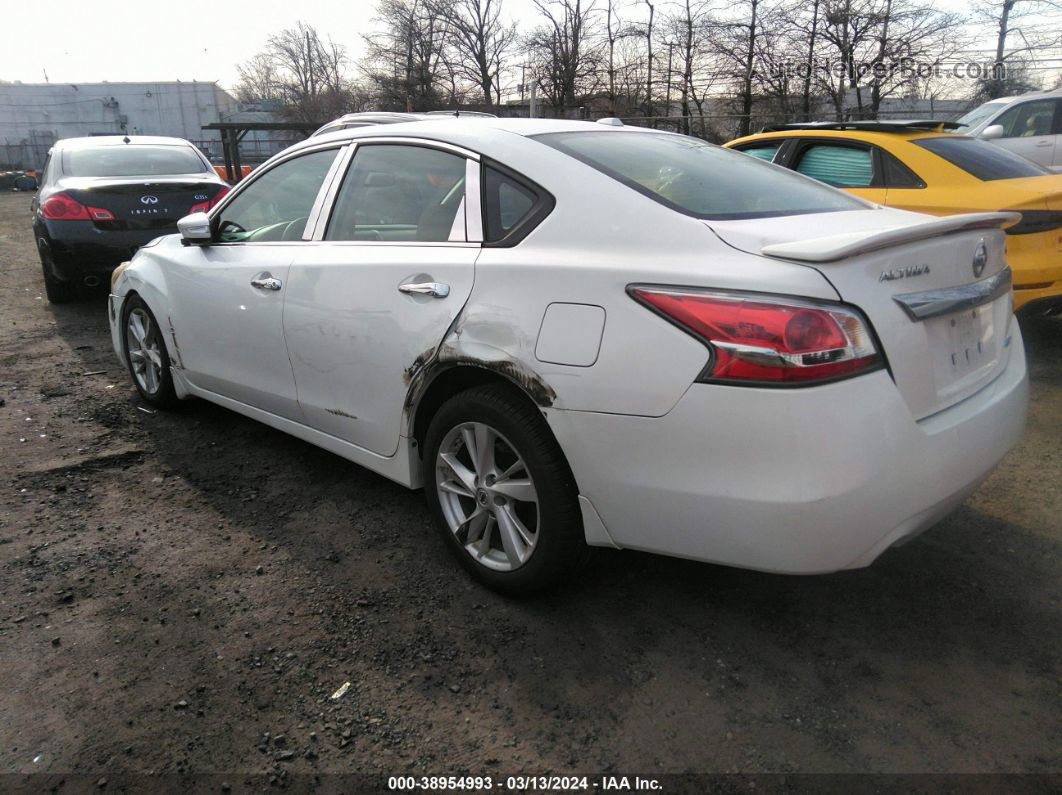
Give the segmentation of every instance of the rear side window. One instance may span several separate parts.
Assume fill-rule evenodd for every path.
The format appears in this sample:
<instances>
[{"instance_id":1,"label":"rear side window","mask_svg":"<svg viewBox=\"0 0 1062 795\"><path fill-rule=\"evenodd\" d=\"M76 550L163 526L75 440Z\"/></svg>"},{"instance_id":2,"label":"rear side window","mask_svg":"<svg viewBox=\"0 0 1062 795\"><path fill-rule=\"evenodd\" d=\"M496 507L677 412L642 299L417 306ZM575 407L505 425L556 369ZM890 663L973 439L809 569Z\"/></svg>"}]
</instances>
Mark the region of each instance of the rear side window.
<instances>
[{"instance_id":1,"label":"rear side window","mask_svg":"<svg viewBox=\"0 0 1062 795\"><path fill-rule=\"evenodd\" d=\"M537 140L573 157L671 209L697 218L727 220L866 209L866 205L858 199L742 154L686 136L616 129L608 131L554 133L536 136Z\"/></svg>"},{"instance_id":2,"label":"rear side window","mask_svg":"<svg viewBox=\"0 0 1062 795\"><path fill-rule=\"evenodd\" d=\"M827 144L815 144L805 148L796 166L796 171L833 186L848 188L863 188L872 186L874 176L872 152L868 149Z\"/></svg>"},{"instance_id":3,"label":"rear side window","mask_svg":"<svg viewBox=\"0 0 1062 795\"><path fill-rule=\"evenodd\" d=\"M768 143L736 148L736 151L770 162L774 159L775 155L780 147L782 142L778 142Z\"/></svg>"},{"instance_id":4,"label":"rear side window","mask_svg":"<svg viewBox=\"0 0 1062 795\"><path fill-rule=\"evenodd\" d=\"M923 138L911 142L935 154L978 179L985 181L1047 175L1052 172L1002 147L978 139L957 137Z\"/></svg>"},{"instance_id":5,"label":"rear side window","mask_svg":"<svg viewBox=\"0 0 1062 795\"><path fill-rule=\"evenodd\" d=\"M519 241L552 207L552 198L539 188L516 176L491 166L484 166L484 226L485 242L492 243L511 244Z\"/></svg>"},{"instance_id":6,"label":"rear side window","mask_svg":"<svg viewBox=\"0 0 1062 795\"><path fill-rule=\"evenodd\" d=\"M886 151L881 151L885 184L889 188L926 188L925 182L895 157Z\"/></svg>"},{"instance_id":7,"label":"rear side window","mask_svg":"<svg viewBox=\"0 0 1062 795\"><path fill-rule=\"evenodd\" d=\"M111 145L67 150L62 152L62 169L65 175L77 177L115 177L176 175L204 173L210 169L194 150L186 146L155 146L135 145Z\"/></svg>"}]
</instances>

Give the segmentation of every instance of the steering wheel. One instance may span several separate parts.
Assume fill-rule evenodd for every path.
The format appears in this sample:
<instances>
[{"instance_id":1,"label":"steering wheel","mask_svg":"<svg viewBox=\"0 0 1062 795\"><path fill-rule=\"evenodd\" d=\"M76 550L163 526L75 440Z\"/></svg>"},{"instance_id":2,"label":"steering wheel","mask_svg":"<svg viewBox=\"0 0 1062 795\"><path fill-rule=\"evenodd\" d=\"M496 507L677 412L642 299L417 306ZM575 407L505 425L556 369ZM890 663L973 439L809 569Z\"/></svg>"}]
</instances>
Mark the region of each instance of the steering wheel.
<instances>
[{"instance_id":1,"label":"steering wheel","mask_svg":"<svg viewBox=\"0 0 1062 795\"><path fill-rule=\"evenodd\" d=\"M297 218L285 225L280 237L280 241L296 241L301 240L309 216Z\"/></svg>"}]
</instances>

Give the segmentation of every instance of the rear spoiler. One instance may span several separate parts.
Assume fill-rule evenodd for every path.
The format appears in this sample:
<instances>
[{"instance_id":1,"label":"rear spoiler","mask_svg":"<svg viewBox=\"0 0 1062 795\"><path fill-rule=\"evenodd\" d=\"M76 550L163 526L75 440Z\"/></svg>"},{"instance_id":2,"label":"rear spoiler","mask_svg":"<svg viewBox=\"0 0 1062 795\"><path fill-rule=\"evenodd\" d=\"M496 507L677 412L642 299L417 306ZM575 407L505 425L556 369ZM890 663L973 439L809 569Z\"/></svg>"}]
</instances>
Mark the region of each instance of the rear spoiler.
<instances>
[{"instance_id":1,"label":"rear spoiler","mask_svg":"<svg viewBox=\"0 0 1062 795\"><path fill-rule=\"evenodd\" d=\"M761 254L769 257L810 262L831 262L868 252L906 243L974 229L1007 228L1016 224L1021 220L1021 214L1014 212L987 212L965 214L936 218L881 230L858 231L792 242L770 244L761 248Z\"/></svg>"}]
</instances>

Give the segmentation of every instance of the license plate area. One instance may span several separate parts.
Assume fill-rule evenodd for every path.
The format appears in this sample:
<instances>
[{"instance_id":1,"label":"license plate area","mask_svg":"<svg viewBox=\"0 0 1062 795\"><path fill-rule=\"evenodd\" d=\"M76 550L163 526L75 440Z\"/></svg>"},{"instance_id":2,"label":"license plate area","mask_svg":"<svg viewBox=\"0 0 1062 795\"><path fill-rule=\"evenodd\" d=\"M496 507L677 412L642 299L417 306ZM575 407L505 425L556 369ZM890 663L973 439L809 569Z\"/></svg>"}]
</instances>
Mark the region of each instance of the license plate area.
<instances>
[{"instance_id":1,"label":"license plate area","mask_svg":"<svg viewBox=\"0 0 1062 795\"><path fill-rule=\"evenodd\" d=\"M965 390L971 385L981 380L994 370L999 359L1002 336L997 322L996 301L925 321L934 360L934 374L939 398L944 398Z\"/></svg>"}]
</instances>

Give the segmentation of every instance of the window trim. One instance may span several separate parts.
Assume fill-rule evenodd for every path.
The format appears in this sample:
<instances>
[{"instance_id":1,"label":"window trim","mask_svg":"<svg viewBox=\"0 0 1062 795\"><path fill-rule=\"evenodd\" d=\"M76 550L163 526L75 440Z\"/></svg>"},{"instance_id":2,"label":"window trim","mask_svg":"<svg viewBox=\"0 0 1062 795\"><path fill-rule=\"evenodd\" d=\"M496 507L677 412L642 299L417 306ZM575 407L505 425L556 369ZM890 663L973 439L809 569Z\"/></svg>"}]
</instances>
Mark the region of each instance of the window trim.
<instances>
[{"instance_id":1,"label":"window trim","mask_svg":"<svg viewBox=\"0 0 1062 795\"><path fill-rule=\"evenodd\" d=\"M480 220L479 240L472 239L477 219L473 218L469 208L481 206L481 200L475 200L475 194L471 193L469 175L474 171L478 181L480 155L462 147L432 139L409 136L362 136L345 144L350 153L343 158L343 164L334 177L329 190L324 197L310 241L333 245L375 246L391 247L396 246L473 248L482 246L482 224ZM465 240L425 241L326 240L325 235L335 209L339 191L354 162L356 151L362 147L373 145L402 145L439 150L465 158L466 164L465 194L463 204L465 215ZM474 189L479 192L478 182Z\"/></svg>"},{"instance_id":2,"label":"window trim","mask_svg":"<svg viewBox=\"0 0 1062 795\"><path fill-rule=\"evenodd\" d=\"M484 248L510 248L519 244L551 214L556 205L556 199L550 192L529 178L500 163L489 158L484 158L480 165L480 181L483 187L480 191L481 235ZM496 241L487 241L485 220L487 216L486 168L491 168L511 180L518 183L536 197L530 210L504 235Z\"/></svg>"}]
</instances>

